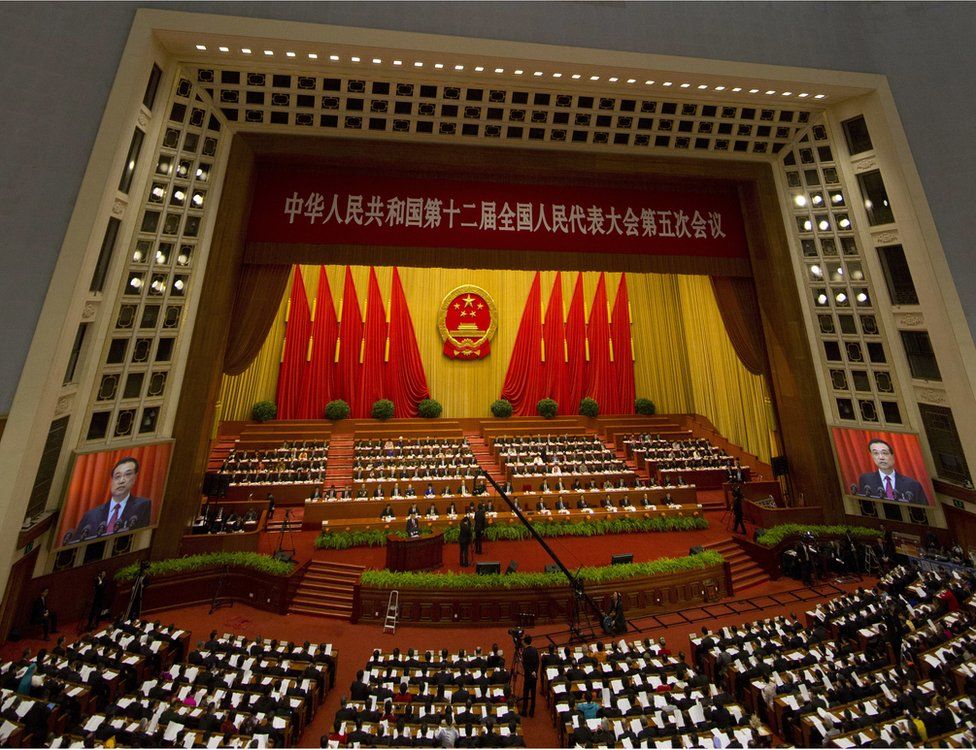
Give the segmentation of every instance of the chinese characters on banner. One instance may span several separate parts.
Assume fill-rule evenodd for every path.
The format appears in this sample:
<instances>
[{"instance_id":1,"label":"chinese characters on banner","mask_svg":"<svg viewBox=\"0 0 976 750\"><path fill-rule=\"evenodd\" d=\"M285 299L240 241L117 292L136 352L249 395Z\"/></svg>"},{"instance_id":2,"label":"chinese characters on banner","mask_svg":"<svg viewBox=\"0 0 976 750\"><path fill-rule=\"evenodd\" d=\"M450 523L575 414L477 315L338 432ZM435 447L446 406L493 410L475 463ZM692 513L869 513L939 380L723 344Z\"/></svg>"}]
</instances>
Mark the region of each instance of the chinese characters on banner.
<instances>
[{"instance_id":1,"label":"chinese characters on banner","mask_svg":"<svg viewBox=\"0 0 976 750\"><path fill-rule=\"evenodd\" d=\"M599 252L726 257L748 257L743 226L735 189L722 187L707 192L631 190L393 177L371 174L264 169L258 178L249 231L249 242L384 245Z\"/></svg>"}]
</instances>

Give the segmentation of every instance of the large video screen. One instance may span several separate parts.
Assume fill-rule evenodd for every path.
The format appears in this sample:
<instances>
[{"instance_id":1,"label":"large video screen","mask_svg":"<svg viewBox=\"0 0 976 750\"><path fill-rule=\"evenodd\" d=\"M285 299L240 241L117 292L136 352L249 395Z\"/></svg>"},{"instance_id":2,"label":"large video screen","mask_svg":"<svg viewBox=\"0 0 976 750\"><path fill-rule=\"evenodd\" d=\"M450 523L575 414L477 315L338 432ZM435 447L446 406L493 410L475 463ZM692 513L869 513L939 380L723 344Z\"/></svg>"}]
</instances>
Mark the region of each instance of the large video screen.
<instances>
[{"instance_id":1,"label":"large video screen","mask_svg":"<svg viewBox=\"0 0 976 750\"><path fill-rule=\"evenodd\" d=\"M152 526L157 522L172 450L172 442L166 442L88 453L76 454L61 516L61 521L57 537L58 546L66 546Z\"/></svg>"},{"instance_id":2,"label":"large video screen","mask_svg":"<svg viewBox=\"0 0 976 750\"><path fill-rule=\"evenodd\" d=\"M924 462L918 437L914 434L842 428L832 429L834 443L846 492L863 497L914 505L934 505L934 490Z\"/></svg>"}]
</instances>

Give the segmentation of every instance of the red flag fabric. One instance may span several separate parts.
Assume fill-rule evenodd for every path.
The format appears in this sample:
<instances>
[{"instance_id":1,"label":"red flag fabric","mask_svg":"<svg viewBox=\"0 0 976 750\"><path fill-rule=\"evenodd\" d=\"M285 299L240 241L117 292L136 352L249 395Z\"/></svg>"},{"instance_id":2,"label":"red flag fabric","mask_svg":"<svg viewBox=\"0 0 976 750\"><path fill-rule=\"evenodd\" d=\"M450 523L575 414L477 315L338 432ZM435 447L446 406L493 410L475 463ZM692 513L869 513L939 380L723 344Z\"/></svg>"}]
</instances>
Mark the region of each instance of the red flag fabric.
<instances>
[{"instance_id":1,"label":"red flag fabric","mask_svg":"<svg viewBox=\"0 0 976 750\"><path fill-rule=\"evenodd\" d=\"M359 418L366 416L360 402L360 353L363 335L363 321L350 268L346 266L339 333L339 351L336 385L336 397L345 400L349 404L351 416Z\"/></svg>"},{"instance_id":2,"label":"red flag fabric","mask_svg":"<svg viewBox=\"0 0 976 750\"><path fill-rule=\"evenodd\" d=\"M290 297L283 356L279 373L277 392L278 419L300 419L300 408L304 399L305 381L308 369L307 358L310 330L310 315L308 301L300 268L295 266L293 276L293 284Z\"/></svg>"},{"instance_id":3,"label":"red flag fabric","mask_svg":"<svg viewBox=\"0 0 976 750\"><path fill-rule=\"evenodd\" d=\"M429 397L429 390L423 364L421 359L410 312L408 308L397 268L394 266L391 287L389 342L389 357L386 366L386 392L395 405L395 414L399 417L418 417L417 405L420 401Z\"/></svg>"},{"instance_id":4,"label":"red flag fabric","mask_svg":"<svg viewBox=\"0 0 976 750\"><path fill-rule=\"evenodd\" d=\"M613 376L615 403L610 411L609 406L606 413L634 414L635 383L628 290L626 280L626 275L622 274L620 279L613 309L611 324L611 337L613 348Z\"/></svg>"},{"instance_id":5,"label":"red flag fabric","mask_svg":"<svg viewBox=\"0 0 976 750\"><path fill-rule=\"evenodd\" d=\"M549 299L543 326L545 384L542 396L552 398L560 405L560 411L564 412L565 405L562 400L564 387L565 357L564 345L565 337L565 326L563 316L563 303L561 274L557 272Z\"/></svg>"},{"instance_id":6,"label":"red flag fabric","mask_svg":"<svg viewBox=\"0 0 976 750\"><path fill-rule=\"evenodd\" d=\"M536 406L544 386L544 372L542 367L540 347L541 339L541 312L540 273L536 272L524 309L503 387L501 397L511 402L514 413L520 416L536 415Z\"/></svg>"},{"instance_id":7,"label":"red flag fabric","mask_svg":"<svg viewBox=\"0 0 976 750\"><path fill-rule=\"evenodd\" d=\"M613 392L614 388L610 348L610 336L608 306L606 290L605 274L601 272L594 297L587 329L587 339L589 351L589 361L586 368L584 380L584 390L586 395L596 400L602 413L610 413L614 403Z\"/></svg>"},{"instance_id":8,"label":"red flag fabric","mask_svg":"<svg viewBox=\"0 0 976 750\"><path fill-rule=\"evenodd\" d=\"M386 313L375 270L371 266L368 283L368 291L361 376L360 406L367 412L362 416L368 416L374 402L385 397L384 388L384 378L385 356L387 341L387 326Z\"/></svg>"},{"instance_id":9,"label":"red flag fabric","mask_svg":"<svg viewBox=\"0 0 976 750\"><path fill-rule=\"evenodd\" d=\"M303 419L323 419L326 404L333 398L334 357L339 328L332 295L325 268L320 266L313 318L311 326L311 356L309 362L304 399L300 411Z\"/></svg>"},{"instance_id":10,"label":"red flag fabric","mask_svg":"<svg viewBox=\"0 0 976 750\"><path fill-rule=\"evenodd\" d=\"M565 326L566 350L566 360L563 383L563 399L565 403L560 403L560 414L578 414L579 405L583 396L584 374L586 363L586 333L582 273L577 276Z\"/></svg>"}]
</instances>

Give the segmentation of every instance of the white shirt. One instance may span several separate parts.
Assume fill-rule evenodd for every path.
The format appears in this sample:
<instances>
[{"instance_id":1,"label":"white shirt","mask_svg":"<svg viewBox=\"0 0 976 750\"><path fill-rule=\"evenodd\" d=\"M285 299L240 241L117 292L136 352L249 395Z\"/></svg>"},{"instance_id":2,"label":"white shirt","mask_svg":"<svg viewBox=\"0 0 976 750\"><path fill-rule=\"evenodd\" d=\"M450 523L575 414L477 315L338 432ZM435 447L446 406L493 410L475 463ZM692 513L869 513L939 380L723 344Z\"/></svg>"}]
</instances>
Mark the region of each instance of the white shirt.
<instances>
[{"instance_id":1,"label":"white shirt","mask_svg":"<svg viewBox=\"0 0 976 750\"><path fill-rule=\"evenodd\" d=\"M881 479L881 485L882 489L886 489L885 483L885 479L887 476L890 480L892 491L894 491L896 484L895 485L896 475L895 477L896 472L892 471L890 474L886 474L882 471L879 470L879 475Z\"/></svg>"},{"instance_id":2,"label":"white shirt","mask_svg":"<svg viewBox=\"0 0 976 750\"><path fill-rule=\"evenodd\" d=\"M120 501L117 501L113 498L110 499L110 505L106 523L107 526L111 521L113 517L113 513L116 507L118 508L118 513L116 517L116 525L122 517L128 500L131 495L128 495Z\"/></svg>"}]
</instances>

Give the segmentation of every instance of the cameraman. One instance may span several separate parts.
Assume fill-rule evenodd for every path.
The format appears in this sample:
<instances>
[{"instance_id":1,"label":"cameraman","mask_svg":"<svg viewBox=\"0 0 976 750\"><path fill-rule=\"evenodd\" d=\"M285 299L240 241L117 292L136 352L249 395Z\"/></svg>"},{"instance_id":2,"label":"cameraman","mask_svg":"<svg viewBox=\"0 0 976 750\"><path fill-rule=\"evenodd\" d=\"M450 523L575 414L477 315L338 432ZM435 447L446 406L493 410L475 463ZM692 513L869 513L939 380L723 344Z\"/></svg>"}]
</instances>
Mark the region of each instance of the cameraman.
<instances>
[{"instance_id":1,"label":"cameraman","mask_svg":"<svg viewBox=\"0 0 976 750\"><path fill-rule=\"evenodd\" d=\"M532 635L526 635L524 639L524 646L522 652L523 684L522 709L520 714L530 717L534 716L536 700L539 667L540 661L538 651L532 644Z\"/></svg>"}]
</instances>

